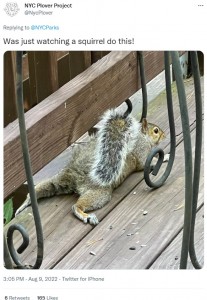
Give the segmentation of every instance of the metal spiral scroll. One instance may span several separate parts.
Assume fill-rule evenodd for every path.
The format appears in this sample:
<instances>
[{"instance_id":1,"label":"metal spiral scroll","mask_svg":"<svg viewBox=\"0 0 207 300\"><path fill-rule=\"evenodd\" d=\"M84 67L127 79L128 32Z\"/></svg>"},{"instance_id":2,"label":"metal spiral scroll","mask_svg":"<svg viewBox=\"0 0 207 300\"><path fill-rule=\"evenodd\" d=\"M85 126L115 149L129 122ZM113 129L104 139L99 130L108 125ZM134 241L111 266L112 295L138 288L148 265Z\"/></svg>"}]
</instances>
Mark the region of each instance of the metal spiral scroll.
<instances>
[{"instance_id":1,"label":"metal spiral scroll","mask_svg":"<svg viewBox=\"0 0 207 300\"><path fill-rule=\"evenodd\" d=\"M195 152L194 169L194 173L193 173L191 140L187 106L186 102L186 98L184 86L182 78L182 74L177 53L172 52L172 62L176 81L179 99L182 124L183 132L184 146L185 160L185 206L184 221L183 236L181 254L180 269L186 269L187 265L188 253L190 254L190 258L193 265L196 269L200 269L201 267L196 256L194 245L194 233L196 214L200 175L201 156L202 142L202 102L200 80L199 68L197 54L196 52L190 52L191 58L192 72L194 79L195 98L196 116L196 131Z\"/></svg>"},{"instance_id":2,"label":"metal spiral scroll","mask_svg":"<svg viewBox=\"0 0 207 300\"><path fill-rule=\"evenodd\" d=\"M21 224L14 224L9 227L7 233L7 241L5 241L5 245L4 249L5 253L5 268L12 268L13 266L11 259L11 257L16 265L15 268L24 269L30 268L33 269L37 269L41 266L43 258L43 234L36 196L34 186L32 174L29 154L24 115L23 96L22 85L22 52L18 51L16 54L17 83L17 95L16 100L19 122L20 133L24 163L28 185L29 192L31 200L32 209L34 217L35 224L37 237L37 257L34 266L23 265L21 261L17 255L21 253L26 249L29 244L29 238L28 234L25 229ZM22 245L16 250L13 243L13 234L15 230L19 232L23 239Z\"/></svg>"},{"instance_id":3,"label":"metal spiral scroll","mask_svg":"<svg viewBox=\"0 0 207 300\"><path fill-rule=\"evenodd\" d=\"M200 80L200 76L198 60L196 52L191 52L191 63L192 71L194 79L195 97L196 105L196 132L195 151L194 170L193 185L192 212L191 229L189 245L189 253L193 266L197 269L201 269L201 265L200 265L196 256L194 244L194 234L195 224L197 205L198 194L199 190L200 172L201 161L202 143L202 100ZM183 249L185 246L183 244Z\"/></svg>"},{"instance_id":4,"label":"metal spiral scroll","mask_svg":"<svg viewBox=\"0 0 207 300\"><path fill-rule=\"evenodd\" d=\"M156 188L160 187L165 182L169 175L171 171L173 164L175 156L176 143L175 132L174 116L172 100L171 85L170 65L169 52L165 52L164 54L165 68L165 79L166 85L167 105L169 122L170 132L170 157L166 168L165 171L161 177L156 181L152 181L150 178L150 174L154 175L155 176L157 175L163 162L164 158L164 152L162 149L158 148L154 148L149 155L146 161L144 171L144 176L145 180L149 187ZM158 155L159 155L158 160L152 171L151 163L153 158Z\"/></svg>"}]
</instances>

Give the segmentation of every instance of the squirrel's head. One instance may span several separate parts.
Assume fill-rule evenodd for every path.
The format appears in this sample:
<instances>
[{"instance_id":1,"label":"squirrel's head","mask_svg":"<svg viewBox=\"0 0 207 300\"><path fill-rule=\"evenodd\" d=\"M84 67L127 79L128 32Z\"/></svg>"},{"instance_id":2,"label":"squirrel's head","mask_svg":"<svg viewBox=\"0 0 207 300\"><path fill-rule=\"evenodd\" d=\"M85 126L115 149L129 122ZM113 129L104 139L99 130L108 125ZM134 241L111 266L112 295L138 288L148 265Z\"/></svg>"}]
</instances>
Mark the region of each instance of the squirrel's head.
<instances>
[{"instance_id":1,"label":"squirrel's head","mask_svg":"<svg viewBox=\"0 0 207 300\"><path fill-rule=\"evenodd\" d=\"M154 124L150 123L149 124L145 118L143 118L142 121L142 129L141 129L143 134L147 135L150 139L152 144L155 145L159 144L159 142L163 140L165 138L165 134L164 133L160 127Z\"/></svg>"}]
</instances>

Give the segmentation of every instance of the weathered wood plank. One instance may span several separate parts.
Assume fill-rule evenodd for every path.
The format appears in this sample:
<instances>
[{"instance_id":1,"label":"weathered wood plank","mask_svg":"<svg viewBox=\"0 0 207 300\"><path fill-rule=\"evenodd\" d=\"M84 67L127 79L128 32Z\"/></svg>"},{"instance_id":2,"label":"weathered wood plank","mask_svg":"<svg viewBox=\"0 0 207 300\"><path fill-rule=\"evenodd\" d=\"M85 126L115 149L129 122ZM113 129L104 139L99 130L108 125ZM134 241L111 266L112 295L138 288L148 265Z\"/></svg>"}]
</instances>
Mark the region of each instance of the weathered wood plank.
<instances>
[{"instance_id":1,"label":"weathered wood plank","mask_svg":"<svg viewBox=\"0 0 207 300\"><path fill-rule=\"evenodd\" d=\"M29 70L29 74L31 91L32 103L37 103L41 101L50 95L50 94L55 92L58 88L58 78L57 63L56 52L52 51L29 51L28 54Z\"/></svg>"},{"instance_id":2,"label":"weathered wood plank","mask_svg":"<svg viewBox=\"0 0 207 300\"><path fill-rule=\"evenodd\" d=\"M14 51L7 51L4 56L4 127L5 127L10 123L14 121L17 117L16 104L15 98L16 100L16 52ZM22 62L23 84L23 92L25 96L24 99L24 109L27 110L31 107L30 102L29 80L28 77L28 61L27 54L23 56Z\"/></svg>"},{"instance_id":3,"label":"weathered wood plank","mask_svg":"<svg viewBox=\"0 0 207 300\"><path fill-rule=\"evenodd\" d=\"M180 255L180 251L182 243L182 239L183 231L181 231L178 235L172 242L162 253L155 261L150 268L151 269L179 269ZM195 234L195 247L196 253L198 260L202 267L204 264L204 206L202 206L200 210L198 212L196 217ZM187 264L188 269L194 269L192 263L188 257L188 266Z\"/></svg>"},{"instance_id":4,"label":"weathered wood plank","mask_svg":"<svg viewBox=\"0 0 207 300\"><path fill-rule=\"evenodd\" d=\"M91 55L89 51L70 51L69 54L69 66L70 78L69 80L73 79L76 76L82 72L86 69L91 65Z\"/></svg>"},{"instance_id":5,"label":"weathered wood plank","mask_svg":"<svg viewBox=\"0 0 207 300\"><path fill-rule=\"evenodd\" d=\"M58 58L57 62L58 68L58 78L59 88L61 87L69 81L70 77L70 71L68 66L69 64L69 54L67 51L67 53L59 58ZM58 52L57 55L59 54Z\"/></svg>"},{"instance_id":6,"label":"weathered wood plank","mask_svg":"<svg viewBox=\"0 0 207 300\"><path fill-rule=\"evenodd\" d=\"M58 59L58 71L59 87L63 86L65 84L79 74L88 68L91 64L91 52L89 51L70 51L72 52L68 52L63 56Z\"/></svg>"},{"instance_id":7,"label":"weathered wood plank","mask_svg":"<svg viewBox=\"0 0 207 300\"><path fill-rule=\"evenodd\" d=\"M4 80L4 127L8 125L9 123L15 119L17 113L16 110L15 99L16 99L15 78L16 78L15 69L15 53L12 51L6 51L4 55L4 78L7 80Z\"/></svg>"},{"instance_id":8,"label":"weathered wood plank","mask_svg":"<svg viewBox=\"0 0 207 300\"><path fill-rule=\"evenodd\" d=\"M97 61L103 57L103 56L107 55L110 51L91 51L91 59L92 63L96 62Z\"/></svg>"},{"instance_id":9,"label":"weathered wood plank","mask_svg":"<svg viewBox=\"0 0 207 300\"><path fill-rule=\"evenodd\" d=\"M56 51L56 56L58 60L66 55L68 55L69 51Z\"/></svg>"},{"instance_id":10,"label":"weathered wood plank","mask_svg":"<svg viewBox=\"0 0 207 300\"><path fill-rule=\"evenodd\" d=\"M184 171L183 142L177 146L175 163L169 179L164 186L156 190L152 190L146 186L144 180L121 202L115 207L111 213L107 215L101 223L92 231L70 252L54 267L57 269L146 269L178 233L181 229L183 224L183 208L176 209L184 203L184 186L185 180ZM199 206L203 201L203 168L202 172L199 197ZM89 246L86 243L102 239L102 240ZM90 251L96 252L95 256L90 255ZM195 129L192 134L193 140L195 136ZM148 211L147 215L143 215L143 211ZM136 249L131 250L132 246Z\"/></svg>"}]
</instances>

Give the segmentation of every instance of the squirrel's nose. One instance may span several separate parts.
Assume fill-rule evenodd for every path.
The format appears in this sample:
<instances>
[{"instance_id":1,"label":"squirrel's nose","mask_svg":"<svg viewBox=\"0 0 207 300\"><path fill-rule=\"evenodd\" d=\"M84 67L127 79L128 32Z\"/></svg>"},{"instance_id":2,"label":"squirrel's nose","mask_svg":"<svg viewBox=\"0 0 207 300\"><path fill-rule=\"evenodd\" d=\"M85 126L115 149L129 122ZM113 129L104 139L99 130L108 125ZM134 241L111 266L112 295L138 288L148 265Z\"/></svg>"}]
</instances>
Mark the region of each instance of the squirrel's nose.
<instances>
[{"instance_id":1,"label":"squirrel's nose","mask_svg":"<svg viewBox=\"0 0 207 300\"><path fill-rule=\"evenodd\" d=\"M165 139L166 137L165 133L163 132L161 136L161 139Z\"/></svg>"}]
</instances>

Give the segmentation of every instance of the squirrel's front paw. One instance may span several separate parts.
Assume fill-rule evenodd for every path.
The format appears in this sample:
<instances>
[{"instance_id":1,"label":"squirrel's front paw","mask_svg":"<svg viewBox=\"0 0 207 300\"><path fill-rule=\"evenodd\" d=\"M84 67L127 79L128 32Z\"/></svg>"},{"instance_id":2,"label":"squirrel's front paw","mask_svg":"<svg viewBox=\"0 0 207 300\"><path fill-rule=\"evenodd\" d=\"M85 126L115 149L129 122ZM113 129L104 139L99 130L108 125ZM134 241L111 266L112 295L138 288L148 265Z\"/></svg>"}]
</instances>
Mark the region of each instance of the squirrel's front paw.
<instances>
[{"instance_id":1,"label":"squirrel's front paw","mask_svg":"<svg viewBox=\"0 0 207 300\"><path fill-rule=\"evenodd\" d=\"M78 207L75 203L72 207L72 210L75 216L81 220L85 223L88 223L92 225L97 225L99 222L95 214L91 213L93 214L88 214L81 210L80 207Z\"/></svg>"},{"instance_id":2,"label":"squirrel's front paw","mask_svg":"<svg viewBox=\"0 0 207 300\"><path fill-rule=\"evenodd\" d=\"M165 153L163 162L168 162L170 157L170 154L166 154Z\"/></svg>"}]
</instances>

